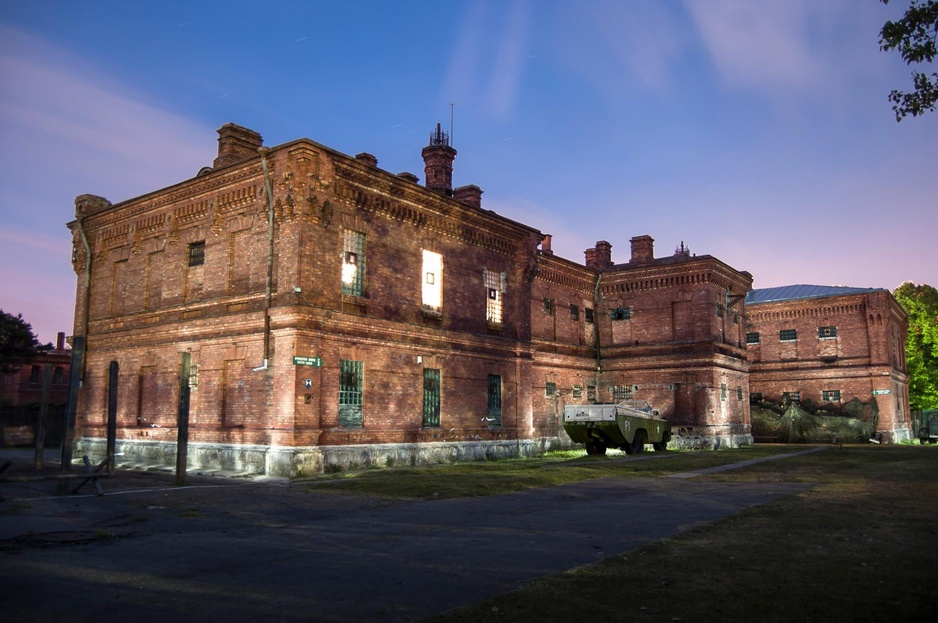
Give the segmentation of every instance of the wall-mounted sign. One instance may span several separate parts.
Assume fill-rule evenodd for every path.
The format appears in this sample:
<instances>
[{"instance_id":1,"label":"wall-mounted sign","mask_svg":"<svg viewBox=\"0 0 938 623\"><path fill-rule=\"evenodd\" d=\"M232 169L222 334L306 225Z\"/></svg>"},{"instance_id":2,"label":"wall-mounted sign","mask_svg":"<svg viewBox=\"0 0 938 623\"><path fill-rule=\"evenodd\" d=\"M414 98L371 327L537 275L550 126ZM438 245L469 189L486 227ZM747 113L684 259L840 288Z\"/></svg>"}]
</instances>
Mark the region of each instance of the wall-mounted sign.
<instances>
[{"instance_id":1,"label":"wall-mounted sign","mask_svg":"<svg viewBox=\"0 0 938 623\"><path fill-rule=\"evenodd\" d=\"M317 367L322 367L322 361L320 357L306 357L294 356L293 361L294 365L310 366Z\"/></svg>"},{"instance_id":2,"label":"wall-mounted sign","mask_svg":"<svg viewBox=\"0 0 938 623\"><path fill-rule=\"evenodd\" d=\"M886 395L891 394L891 390L889 389L885 389L883 390L872 390L872 395Z\"/></svg>"}]
</instances>

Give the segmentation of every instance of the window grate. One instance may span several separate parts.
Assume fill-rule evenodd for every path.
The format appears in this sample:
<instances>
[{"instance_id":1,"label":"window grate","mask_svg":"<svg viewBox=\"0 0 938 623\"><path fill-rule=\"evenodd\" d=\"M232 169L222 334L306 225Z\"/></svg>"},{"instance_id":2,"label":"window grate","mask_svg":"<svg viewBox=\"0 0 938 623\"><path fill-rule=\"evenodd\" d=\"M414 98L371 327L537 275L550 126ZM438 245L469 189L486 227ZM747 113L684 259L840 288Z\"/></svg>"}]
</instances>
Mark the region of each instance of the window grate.
<instances>
[{"instance_id":1,"label":"window grate","mask_svg":"<svg viewBox=\"0 0 938 623\"><path fill-rule=\"evenodd\" d=\"M440 369L424 368L423 418L423 427L440 427L441 398L441 392Z\"/></svg>"},{"instance_id":2,"label":"window grate","mask_svg":"<svg viewBox=\"0 0 938 623\"><path fill-rule=\"evenodd\" d=\"M486 305L486 321L493 324L502 324L502 295L504 279L504 273L500 274L496 272L484 268L484 286L487 292Z\"/></svg>"},{"instance_id":3,"label":"window grate","mask_svg":"<svg viewBox=\"0 0 938 623\"><path fill-rule=\"evenodd\" d=\"M363 361L340 360L339 424L344 427L361 427L363 423Z\"/></svg>"},{"instance_id":4,"label":"window grate","mask_svg":"<svg viewBox=\"0 0 938 623\"><path fill-rule=\"evenodd\" d=\"M779 337L780 341L797 341L797 331L794 329L785 329L779 331Z\"/></svg>"},{"instance_id":5,"label":"window grate","mask_svg":"<svg viewBox=\"0 0 938 623\"><path fill-rule=\"evenodd\" d=\"M488 375L488 422L490 426L501 426L502 422L501 387L501 375Z\"/></svg>"},{"instance_id":6,"label":"window grate","mask_svg":"<svg viewBox=\"0 0 938 623\"><path fill-rule=\"evenodd\" d=\"M205 242L203 241L189 243L187 251L187 265L190 267L203 265L205 256Z\"/></svg>"},{"instance_id":7,"label":"window grate","mask_svg":"<svg viewBox=\"0 0 938 623\"><path fill-rule=\"evenodd\" d=\"M365 259L365 234L350 230L344 230L343 241L342 268L342 293L355 296L364 296L366 264Z\"/></svg>"}]
</instances>

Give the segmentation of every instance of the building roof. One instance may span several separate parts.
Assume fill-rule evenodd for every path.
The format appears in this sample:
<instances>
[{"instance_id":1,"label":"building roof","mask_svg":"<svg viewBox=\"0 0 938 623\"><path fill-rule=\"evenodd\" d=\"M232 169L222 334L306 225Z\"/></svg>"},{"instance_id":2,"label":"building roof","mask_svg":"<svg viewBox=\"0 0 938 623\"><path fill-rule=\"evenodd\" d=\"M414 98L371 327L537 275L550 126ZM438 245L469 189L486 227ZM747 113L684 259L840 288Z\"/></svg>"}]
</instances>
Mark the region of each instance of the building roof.
<instances>
[{"instance_id":1,"label":"building roof","mask_svg":"<svg viewBox=\"0 0 938 623\"><path fill-rule=\"evenodd\" d=\"M822 298L847 295L867 293L884 290L881 288L860 288L841 286L826 286L798 284L778 287L752 290L747 294L746 305L802 299L815 298Z\"/></svg>"}]
</instances>

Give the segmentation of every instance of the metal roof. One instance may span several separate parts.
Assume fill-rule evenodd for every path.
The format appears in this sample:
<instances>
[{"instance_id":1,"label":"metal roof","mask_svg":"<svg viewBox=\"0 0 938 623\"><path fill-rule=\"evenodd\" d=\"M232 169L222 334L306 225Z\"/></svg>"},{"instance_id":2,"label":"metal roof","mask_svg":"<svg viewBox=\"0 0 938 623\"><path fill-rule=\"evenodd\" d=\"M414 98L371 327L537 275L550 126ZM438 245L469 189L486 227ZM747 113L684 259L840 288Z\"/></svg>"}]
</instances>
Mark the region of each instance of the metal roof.
<instances>
[{"instance_id":1,"label":"metal roof","mask_svg":"<svg viewBox=\"0 0 938 623\"><path fill-rule=\"evenodd\" d=\"M752 290L746 296L746 305L762 303L812 298L821 298L874 292L884 290L880 288L860 288L841 286L826 286L798 284L778 287Z\"/></svg>"}]
</instances>

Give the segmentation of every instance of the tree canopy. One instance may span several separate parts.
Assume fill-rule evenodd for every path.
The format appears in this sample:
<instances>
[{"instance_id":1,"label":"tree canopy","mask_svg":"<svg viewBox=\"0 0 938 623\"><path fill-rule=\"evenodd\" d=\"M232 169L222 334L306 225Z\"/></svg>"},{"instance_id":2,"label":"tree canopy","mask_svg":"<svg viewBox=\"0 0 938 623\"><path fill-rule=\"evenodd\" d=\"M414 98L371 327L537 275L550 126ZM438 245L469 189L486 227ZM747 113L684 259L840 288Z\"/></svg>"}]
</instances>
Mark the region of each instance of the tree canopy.
<instances>
[{"instance_id":1,"label":"tree canopy","mask_svg":"<svg viewBox=\"0 0 938 623\"><path fill-rule=\"evenodd\" d=\"M7 374L17 371L21 366L30 362L36 355L50 347L40 344L29 323L24 320L21 314L14 316L0 309L0 373Z\"/></svg>"},{"instance_id":2,"label":"tree canopy","mask_svg":"<svg viewBox=\"0 0 938 623\"><path fill-rule=\"evenodd\" d=\"M938 289L929 285L916 285L911 282L905 282L893 292L897 300L909 315L909 327L906 345L906 362L909 375L909 390L910 406L913 411L919 411L938 408Z\"/></svg>"},{"instance_id":3,"label":"tree canopy","mask_svg":"<svg viewBox=\"0 0 938 623\"><path fill-rule=\"evenodd\" d=\"M900 21L887 21L881 29L879 42L881 51L898 50L905 62L909 65L933 62L938 52L936 45L936 35L938 35L938 0L912 0L911 5ZM914 90L908 93L893 89L888 97L892 103L898 122L908 115L915 117L934 110L938 99L938 71L930 74L913 70L912 79ZM884 4L888 4L890 0L881 0Z\"/></svg>"}]
</instances>

